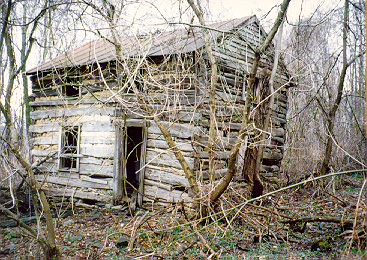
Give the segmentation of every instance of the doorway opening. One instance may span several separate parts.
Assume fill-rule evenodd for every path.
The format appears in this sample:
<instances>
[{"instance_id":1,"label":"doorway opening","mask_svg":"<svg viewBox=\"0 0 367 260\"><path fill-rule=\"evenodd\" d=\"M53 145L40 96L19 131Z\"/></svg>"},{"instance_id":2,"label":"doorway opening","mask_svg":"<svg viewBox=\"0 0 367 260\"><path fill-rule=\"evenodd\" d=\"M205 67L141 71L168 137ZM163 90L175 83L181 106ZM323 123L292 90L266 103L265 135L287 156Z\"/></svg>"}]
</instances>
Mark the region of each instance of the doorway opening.
<instances>
[{"instance_id":1,"label":"doorway opening","mask_svg":"<svg viewBox=\"0 0 367 260\"><path fill-rule=\"evenodd\" d=\"M125 169L125 173L123 176L126 181L124 183L124 195L129 198L136 197L140 182L140 176L141 172L139 171L142 167L141 163L142 157L143 130L142 127L128 127L126 128L124 156L126 165Z\"/></svg>"}]
</instances>

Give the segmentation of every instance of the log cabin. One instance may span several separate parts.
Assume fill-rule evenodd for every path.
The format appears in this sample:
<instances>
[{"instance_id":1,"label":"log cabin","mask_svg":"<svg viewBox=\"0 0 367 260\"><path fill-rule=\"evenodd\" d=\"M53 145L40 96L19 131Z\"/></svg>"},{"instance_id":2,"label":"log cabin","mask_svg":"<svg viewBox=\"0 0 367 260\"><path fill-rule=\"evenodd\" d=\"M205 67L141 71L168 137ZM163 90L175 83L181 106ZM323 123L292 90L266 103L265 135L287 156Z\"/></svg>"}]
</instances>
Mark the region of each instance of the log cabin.
<instances>
[{"instance_id":1,"label":"log cabin","mask_svg":"<svg viewBox=\"0 0 367 260\"><path fill-rule=\"evenodd\" d=\"M103 39L94 40L62 54L27 71L32 83L31 118L31 156L33 162L41 162L37 172L37 178L49 194L117 204L127 201L140 205L144 202L168 202L189 201L191 195L188 182L180 165L152 117L157 116L169 130L174 140L197 179L202 183L208 182L208 150L209 108L208 101L211 71L202 36L202 29L198 27L182 28L165 32L159 32L138 36L124 36L114 41ZM213 24L209 26L212 44L219 70L216 98L215 178L220 178L226 171L227 157L240 128L246 86L254 55L254 50L267 36L256 15ZM275 80L276 93L268 138L262 160L261 176L266 181L276 181L280 174L285 138L287 106L287 90L291 85L291 78L281 58ZM274 58L274 46L261 58L253 100L253 107L260 105L267 86ZM252 142L261 124L255 116L238 155L236 180L241 181L245 150Z\"/></svg>"}]
</instances>

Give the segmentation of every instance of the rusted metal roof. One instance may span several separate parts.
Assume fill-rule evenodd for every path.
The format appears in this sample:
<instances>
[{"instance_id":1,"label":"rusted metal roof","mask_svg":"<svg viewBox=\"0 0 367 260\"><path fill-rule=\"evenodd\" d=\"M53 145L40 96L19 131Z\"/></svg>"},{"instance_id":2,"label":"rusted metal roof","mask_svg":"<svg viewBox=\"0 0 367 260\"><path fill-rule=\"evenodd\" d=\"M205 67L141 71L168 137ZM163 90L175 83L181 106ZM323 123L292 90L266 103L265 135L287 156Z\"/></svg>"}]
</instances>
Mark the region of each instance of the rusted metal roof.
<instances>
[{"instance_id":1,"label":"rusted metal roof","mask_svg":"<svg viewBox=\"0 0 367 260\"><path fill-rule=\"evenodd\" d=\"M191 52L199 49L204 46L204 42L202 38L201 28L195 27L189 30L187 29L180 29L149 36L133 36L121 37L122 54L127 58L137 56L156 56ZM43 63L27 71L26 74L34 74L41 71L47 71L55 69L74 67L97 63L101 63L116 60L116 50L114 44L105 39L99 39L87 43L66 52L49 61ZM224 32L228 32L240 27L254 19L257 20L256 16L247 16L249 17L239 18L213 24L207 27L215 29L210 31L214 39Z\"/></svg>"}]
</instances>

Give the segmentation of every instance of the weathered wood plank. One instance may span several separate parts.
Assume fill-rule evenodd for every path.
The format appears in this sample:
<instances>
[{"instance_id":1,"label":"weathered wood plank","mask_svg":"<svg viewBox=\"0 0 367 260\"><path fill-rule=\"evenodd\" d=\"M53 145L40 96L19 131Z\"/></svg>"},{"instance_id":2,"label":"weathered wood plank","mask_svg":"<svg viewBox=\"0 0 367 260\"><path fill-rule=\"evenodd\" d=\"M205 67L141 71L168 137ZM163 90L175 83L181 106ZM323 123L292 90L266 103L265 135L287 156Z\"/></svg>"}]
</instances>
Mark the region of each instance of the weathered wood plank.
<instances>
[{"instance_id":1,"label":"weathered wood plank","mask_svg":"<svg viewBox=\"0 0 367 260\"><path fill-rule=\"evenodd\" d=\"M215 151L215 153L214 158L217 159L227 159L229 154L229 152ZM206 151L200 151L198 155L199 157L200 158L205 159L209 159L209 153Z\"/></svg>"},{"instance_id":2,"label":"weathered wood plank","mask_svg":"<svg viewBox=\"0 0 367 260\"><path fill-rule=\"evenodd\" d=\"M91 115L95 114L100 115L106 115L113 116L115 113L115 108L111 107L105 107L101 108L97 107L88 107L86 108L75 108L61 109L63 108L51 109L45 110L45 109L33 111L31 113L31 119L35 120L64 117L80 116L87 115Z\"/></svg>"},{"instance_id":3,"label":"weathered wood plank","mask_svg":"<svg viewBox=\"0 0 367 260\"><path fill-rule=\"evenodd\" d=\"M197 128L196 127L189 124L184 124L176 123L172 124L168 122L163 122L163 125L168 128L169 128L170 132L172 135L173 136L181 138L191 138L192 134L195 132ZM148 133L153 134L161 134L161 132L158 126L157 126L153 121L151 125L148 129Z\"/></svg>"},{"instance_id":4,"label":"weathered wood plank","mask_svg":"<svg viewBox=\"0 0 367 260\"><path fill-rule=\"evenodd\" d=\"M186 203L187 202L192 200L188 194L188 193L177 191L176 190L170 191L154 186L146 185L144 190L144 194L149 198L144 197L144 200L147 201L158 199L160 200L174 203L175 202L181 202L183 199Z\"/></svg>"},{"instance_id":5,"label":"weathered wood plank","mask_svg":"<svg viewBox=\"0 0 367 260\"><path fill-rule=\"evenodd\" d=\"M109 182L105 180L99 180L99 181L104 183L98 183L89 181L86 179L67 178L65 177L54 176L36 175L36 179L41 182L63 185L70 187L94 188L97 189L111 189L111 187L110 182Z\"/></svg>"},{"instance_id":6,"label":"weathered wood plank","mask_svg":"<svg viewBox=\"0 0 367 260\"><path fill-rule=\"evenodd\" d=\"M82 126L82 131L89 132L114 132L115 128L114 130L113 122L112 124L110 120L109 121L96 121L84 122ZM98 120L98 118L96 119Z\"/></svg>"},{"instance_id":7,"label":"weathered wood plank","mask_svg":"<svg viewBox=\"0 0 367 260\"><path fill-rule=\"evenodd\" d=\"M180 176L185 177L185 175L184 170L171 167L156 166L149 164L150 165L146 165L146 169L150 169L154 170L161 171L169 173Z\"/></svg>"},{"instance_id":8,"label":"weathered wood plank","mask_svg":"<svg viewBox=\"0 0 367 260\"><path fill-rule=\"evenodd\" d=\"M271 118L271 122L276 125L282 126L286 124L286 119L281 118L272 116Z\"/></svg>"},{"instance_id":9,"label":"weathered wood plank","mask_svg":"<svg viewBox=\"0 0 367 260\"><path fill-rule=\"evenodd\" d=\"M76 189L62 188L44 187L41 189L45 191L47 195L51 196L66 197L70 197L83 199L94 200L108 203L112 203L112 196L103 194L97 192L91 192L83 191Z\"/></svg>"},{"instance_id":10,"label":"weathered wood plank","mask_svg":"<svg viewBox=\"0 0 367 260\"><path fill-rule=\"evenodd\" d=\"M112 143L111 145L105 144L96 145L90 144L84 144L84 145L80 147L80 154L84 155L85 156L90 156L100 158L113 158L114 156L114 146Z\"/></svg>"},{"instance_id":11,"label":"weathered wood plank","mask_svg":"<svg viewBox=\"0 0 367 260\"><path fill-rule=\"evenodd\" d=\"M146 162L148 165L151 164L173 167L180 169L182 168L181 165L174 155L173 152L166 151L161 149L154 149L156 150L147 149L147 153ZM194 165L194 158L185 156L185 159L191 169L193 169Z\"/></svg>"},{"instance_id":12,"label":"weathered wood plank","mask_svg":"<svg viewBox=\"0 0 367 260\"><path fill-rule=\"evenodd\" d=\"M146 170L145 174L145 178L151 180L158 182L161 182L173 185L190 187L189 186L189 184L185 176L174 174L169 172L161 171L163 170L152 169L147 167Z\"/></svg>"},{"instance_id":13,"label":"weathered wood plank","mask_svg":"<svg viewBox=\"0 0 367 260\"><path fill-rule=\"evenodd\" d=\"M59 141L59 136L42 136L44 137L39 137L31 138L31 143L34 145L58 145Z\"/></svg>"},{"instance_id":14,"label":"weathered wood plank","mask_svg":"<svg viewBox=\"0 0 367 260\"><path fill-rule=\"evenodd\" d=\"M112 132L114 131L114 127L111 122L109 116L95 116L89 117L88 115L88 118L81 118L79 123L82 122L82 131L91 132ZM52 122L45 124L41 124L31 125L30 128L30 132L34 133L38 133L40 134L48 132L59 132L60 129L62 125L60 122ZM71 125L74 122L70 122Z\"/></svg>"},{"instance_id":15,"label":"weathered wood plank","mask_svg":"<svg viewBox=\"0 0 367 260\"><path fill-rule=\"evenodd\" d=\"M168 149L169 147L166 141L164 140L154 140L150 139L149 141L148 139L147 146L149 148L153 148ZM190 152L194 151L192 146L191 143L186 142L186 143L175 141L176 145L180 150Z\"/></svg>"},{"instance_id":16,"label":"weathered wood plank","mask_svg":"<svg viewBox=\"0 0 367 260\"><path fill-rule=\"evenodd\" d=\"M114 145L108 145L102 144L98 145L94 145L90 144L92 145L87 145L81 146L80 151L80 157L87 157L89 156L99 158L106 158L110 159L113 158L114 154ZM49 156L51 154L55 152L58 152L58 146L54 146L52 150L52 146L51 148L46 150L42 149L32 149L31 151L31 155L41 157Z\"/></svg>"},{"instance_id":17,"label":"weathered wood plank","mask_svg":"<svg viewBox=\"0 0 367 260\"><path fill-rule=\"evenodd\" d=\"M278 142L283 145L284 145L285 141L285 139L280 137L274 137L276 136L272 137L272 141L274 141Z\"/></svg>"},{"instance_id":18,"label":"weathered wood plank","mask_svg":"<svg viewBox=\"0 0 367 260\"><path fill-rule=\"evenodd\" d=\"M88 144L114 144L115 140L114 141L114 136L111 136L109 132L103 133L101 133L98 135L89 136L82 132L80 139L80 143L81 145ZM115 134L113 133L112 133L113 135Z\"/></svg>"},{"instance_id":19,"label":"weathered wood plank","mask_svg":"<svg viewBox=\"0 0 367 260\"><path fill-rule=\"evenodd\" d=\"M271 130L272 136L277 137L283 137L285 135L285 131L284 128L272 128Z\"/></svg>"},{"instance_id":20,"label":"weathered wood plank","mask_svg":"<svg viewBox=\"0 0 367 260\"><path fill-rule=\"evenodd\" d=\"M264 151L263 155L263 159L272 160L281 160L283 158L283 154L279 152L269 151Z\"/></svg>"},{"instance_id":21,"label":"weathered wood plank","mask_svg":"<svg viewBox=\"0 0 367 260\"><path fill-rule=\"evenodd\" d=\"M43 157L49 156L56 152L58 153L59 152L58 147L57 145L56 147L53 147L56 149L51 149L51 148L46 150L42 149L33 149L31 150L31 154L32 156Z\"/></svg>"},{"instance_id":22,"label":"weathered wood plank","mask_svg":"<svg viewBox=\"0 0 367 260\"><path fill-rule=\"evenodd\" d=\"M29 130L33 133L38 133L40 134L48 132L59 132L61 127L60 123L56 122L51 122L53 123L46 124L30 125Z\"/></svg>"},{"instance_id":23,"label":"weathered wood plank","mask_svg":"<svg viewBox=\"0 0 367 260\"><path fill-rule=\"evenodd\" d=\"M144 179L144 187L145 185L149 186L148 185L157 187L168 191L172 191L173 190L173 186L168 184L165 184L161 182L153 181L148 179Z\"/></svg>"},{"instance_id":24,"label":"weathered wood plank","mask_svg":"<svg viewBox=\"0 0 367 260\"><path fill-rule=\"evenodd\" d=\"M91 176L101 176L112 177L113 175L113 165L100 165L86 164L80 163L79 168L80 175L81 174Z\"/></svg>"},{"instance_id":25,"label":"weathered wood plank","mask_svg":"<svg viewBox=\"0 0 367 260\"><path fill-rule=\"evenodd\" d=\"M80 159L80 163L89 164L102 165L113 165L113 160L111 159L102 158L88 157L81 157Z\"/></svg>"}]
</instances>

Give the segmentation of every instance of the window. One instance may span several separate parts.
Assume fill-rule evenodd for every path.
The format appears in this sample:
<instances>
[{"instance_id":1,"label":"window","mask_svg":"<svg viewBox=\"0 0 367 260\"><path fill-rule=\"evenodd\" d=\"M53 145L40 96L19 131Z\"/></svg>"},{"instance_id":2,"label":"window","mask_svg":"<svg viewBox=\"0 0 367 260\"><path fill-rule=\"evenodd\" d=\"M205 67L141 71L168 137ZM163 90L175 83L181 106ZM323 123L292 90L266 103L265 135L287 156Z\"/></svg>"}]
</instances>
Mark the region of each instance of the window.
<instances>
[{"instance_id":1,"label":"window","mask_svg":"<svg viewBox=\"0 0 367 260\"><path fill-rule=\"evenodd\" d=\"M66 77L63 81L60 87L60 93L63 97L71 99L78 98L81 96L81 90L79 80L77 77Z\"/></svg>"},{"instance_id":2,"label":"window","mask_svg":"<svg viewBox=\"0 0 367 260\"><path fill-rule=\"evenodd\" d=\"M77 86L73 84L66 84L62 86L61 89L62 96L70 98L76 98L80 97L80 90L79 86Z\"/></svg>"},{"instance_id":3,"label":"window","mask_svg":"<svg viewBox=\"0 0 367 260\"><path fill-rule=\"evenodd\" d=\"M61 132L60 148L59 165L59 171L71 171L78 172L79 168L79 154L80 132L80 126L63 126Z\"/></svg>"}]
</instances>

